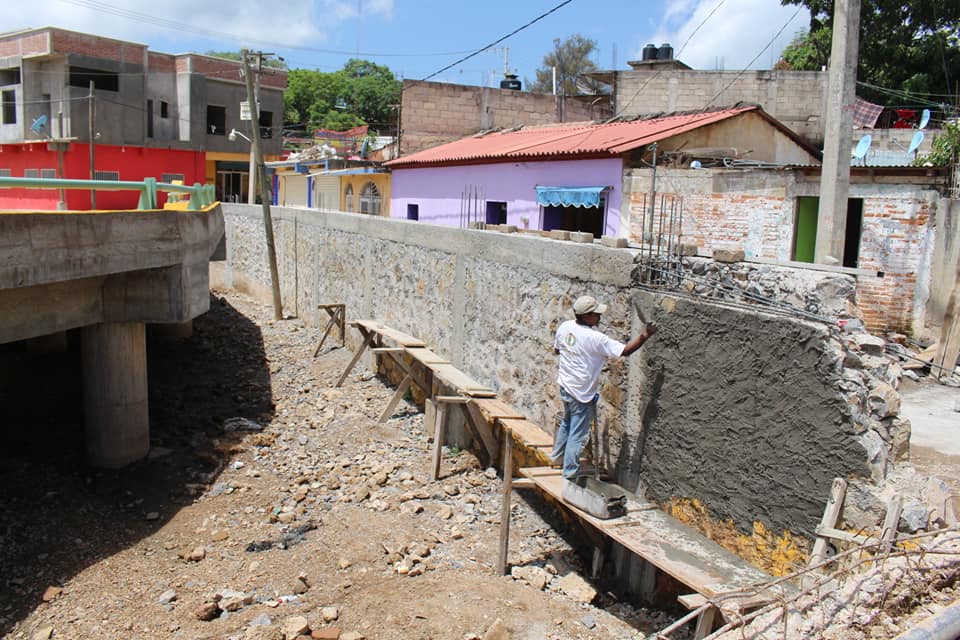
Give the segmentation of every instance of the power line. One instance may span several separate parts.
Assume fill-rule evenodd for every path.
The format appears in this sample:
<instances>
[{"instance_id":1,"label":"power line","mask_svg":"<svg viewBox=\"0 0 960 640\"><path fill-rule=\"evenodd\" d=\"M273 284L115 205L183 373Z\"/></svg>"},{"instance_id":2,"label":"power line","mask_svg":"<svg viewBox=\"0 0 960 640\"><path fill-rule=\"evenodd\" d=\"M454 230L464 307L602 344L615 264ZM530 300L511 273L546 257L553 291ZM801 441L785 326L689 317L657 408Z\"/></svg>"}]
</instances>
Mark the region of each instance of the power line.
<instances>
[{"instance_id":1,"label":"power line","mask_svg":"<svg viewBox=\"0 0 960 640\"><path fill-rule=\"evenodd\" d=\"M713 102L740 78L745 72L776 40L796 17L799 15L800 11L805 8L802 4L768 42L746 66L722 89L710 99L705 108L712 106Z\"/></svg>"},{"instance_id":2,"label":"power line","mask_svg":"<svg viewBox=\"0 0 960 640\"><path fill-rule=\"evenodd\" d=\"M422 79L424 81L428 80L453 67L491 48L548 16L573 1L571 0L564 0L564 1L518 28L481 48L446 66Z\"/></svg>"}]
</instances>

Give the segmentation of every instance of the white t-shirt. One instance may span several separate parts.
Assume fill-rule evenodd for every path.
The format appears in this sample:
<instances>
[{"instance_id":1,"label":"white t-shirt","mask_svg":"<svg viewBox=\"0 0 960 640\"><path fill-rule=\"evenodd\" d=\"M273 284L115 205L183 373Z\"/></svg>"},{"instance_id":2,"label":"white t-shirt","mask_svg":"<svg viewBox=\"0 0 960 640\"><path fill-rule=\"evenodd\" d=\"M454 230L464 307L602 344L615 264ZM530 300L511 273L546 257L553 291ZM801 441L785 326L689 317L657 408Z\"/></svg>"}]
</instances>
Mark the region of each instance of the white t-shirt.
<instances>
[{"instance_id":1,"label":"white t-shirt","mask_svg":"<svg viewBox=\"0 0 960 640\"><path fill-rule=\"evenodd\" d=\"M580 402L590 402L598 392L600 372L606 360L621 356L625 345L588 326L579 324L574 320L568 320L561 324L556 333L554 348L559 352L558 384Z\"/></svg>"}]
</instances>

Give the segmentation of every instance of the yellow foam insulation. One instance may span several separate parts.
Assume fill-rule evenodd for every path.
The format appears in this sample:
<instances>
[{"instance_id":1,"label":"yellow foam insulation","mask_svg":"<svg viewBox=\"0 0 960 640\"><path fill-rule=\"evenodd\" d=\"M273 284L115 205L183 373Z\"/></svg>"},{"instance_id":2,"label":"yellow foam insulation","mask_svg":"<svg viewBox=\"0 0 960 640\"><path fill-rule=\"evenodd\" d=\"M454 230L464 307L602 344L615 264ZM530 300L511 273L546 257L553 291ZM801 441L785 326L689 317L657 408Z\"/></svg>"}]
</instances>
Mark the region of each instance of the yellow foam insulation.
<instances>
[{"instance_id":1,"label":"yellow foam insulation","mask_svg":"<svg viewBox=\"0 0 960 640\"><path fill-rule=\"evenodd\" d=\"M779 534L771 531L761 522L754 522L752 532L746 535L731 520L719 521L711 517L706 505L695 499L681 499L673 498L664 505L664 510L675 518L692 527L721 546L761 569L775 576L787 575L805 566L809 560L810 542L804 538L797 537L785 530Z\"/></svg>"}]
</instances>

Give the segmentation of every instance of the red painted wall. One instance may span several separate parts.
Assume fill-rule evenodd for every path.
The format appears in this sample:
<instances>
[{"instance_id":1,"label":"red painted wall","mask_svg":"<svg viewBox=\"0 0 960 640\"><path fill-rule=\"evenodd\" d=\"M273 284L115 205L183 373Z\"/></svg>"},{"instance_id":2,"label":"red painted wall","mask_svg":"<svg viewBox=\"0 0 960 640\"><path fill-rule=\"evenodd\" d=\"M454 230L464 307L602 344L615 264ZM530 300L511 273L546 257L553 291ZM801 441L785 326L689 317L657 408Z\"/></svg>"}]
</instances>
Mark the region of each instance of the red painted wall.
<instances>
[{"instance_id":1,"label":"red painted wall","mask_svg":"<svg viewBox=\"0 0 960 640\"><path fill-rule=\"evenodd\" d=\"M126 146L95 145L95 164L97 171L118 171L120 181L141 181L146 177L154 177L159 181L164 173L184 174L184 184L204 183L205 179L205 154L199 151L173 150ZM58 169L57 152L48 150L45 142L16 145L0 145L0 169L10 169L10 177L24 177L25 169ZM26 209L55 210L58 202L58 190L32 189L0 189L0 209ZM64 154L64 177L70 179L89 179L89 146L83 143L73 143ZM97 209L136 209L140 194L135 191L97 191ZM90 210L89 191L67 190L66 195L67 209L72 210ZM166 203L166 193L158 193L159 205Z\"/></svg>"}]
</instances>

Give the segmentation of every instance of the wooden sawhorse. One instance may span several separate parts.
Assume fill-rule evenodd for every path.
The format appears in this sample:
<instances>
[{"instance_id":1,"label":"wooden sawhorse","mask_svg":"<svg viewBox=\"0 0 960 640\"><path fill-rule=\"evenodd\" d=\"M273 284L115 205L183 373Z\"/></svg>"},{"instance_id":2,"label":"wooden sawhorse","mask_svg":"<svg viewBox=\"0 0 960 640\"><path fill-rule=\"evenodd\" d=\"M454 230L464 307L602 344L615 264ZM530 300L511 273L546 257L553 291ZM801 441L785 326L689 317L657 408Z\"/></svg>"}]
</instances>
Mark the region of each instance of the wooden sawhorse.
<instances>
[{"instance_id":1,"label":"wooden sawhorse","mask_svg":"<svg viewBox=\"0 0 960 640\"><path fill-rule=\"evenodd\" d=\"M322 304L318 305L318 309L324 310L329 317L322 337L314 352L313 357L317 357L324 343L335 325L339 330L341 346L345 346L345 304L339 303L333 304Z\"/></svg>"}]
</instances>

